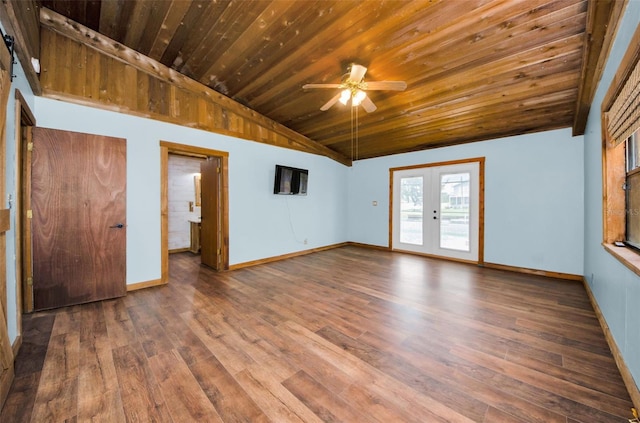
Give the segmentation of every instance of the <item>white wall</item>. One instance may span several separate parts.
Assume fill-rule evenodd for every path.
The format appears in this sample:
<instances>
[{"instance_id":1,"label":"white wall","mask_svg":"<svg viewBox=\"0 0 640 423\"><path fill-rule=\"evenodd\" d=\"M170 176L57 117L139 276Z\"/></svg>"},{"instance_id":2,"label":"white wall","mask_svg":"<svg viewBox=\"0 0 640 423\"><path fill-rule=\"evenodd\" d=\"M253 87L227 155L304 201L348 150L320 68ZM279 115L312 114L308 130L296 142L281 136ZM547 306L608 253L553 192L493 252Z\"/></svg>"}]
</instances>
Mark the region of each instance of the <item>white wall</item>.
<instances>
[{"instance_id":1,"label":"white wall","mask_svg":"<svg viewBox=\"0 0 640 423\"><path fill-rule=\"evenodd\" d=\"M160 151L159 144L161 140L229 152L229 233L230 265L338 243L346 241L346 182L348 168L328 158L165 123L38 97L35 102L35 111L39 126L49 128L127 138L127 284L160 279ZM293 197L273 195L274 171L276 163L309 169L308 196Z\"/></svg>"},{"instance_id":2,"label":"white wall","mask_svg":"<svg viewBox=\"0 0 640 423\"><path fill-rule=\"evenodd\" d=\"M602 193L602 158L601 119L600 112L603 99L619 66L621 60L628 47L633 34L640 22L640 1L630 1L627 6L621 25L592 104L585 134L585 224L584 228L585 238L585 277L605 318L618 347L637 385L640 383L640 296L640 278L605 251L601 245L603 238Z\"/></svg>"},{"instance_id":3,"label":"white wall","mask_svg":"<svg viewBox=\"0 0 640 423\"><path fill-rule=\"evenodd\" d=\"M195 206L196 201L194 176L200 173L200 164L204 159L193 157L175 155L171 154L168 160L168 250L190 248L190 220L199 220L201 216L201 206ZM189 203L192 202L192 210L190 210Z\"/></svg>"},{"instance_id":4,"label":"white wall","mask_svg":"<svg viewBox=\"0 0 640 423\"><path fill-rule=\"evenodd\" d=\"M359 161L351 168L348 204L349 240L373 245L388 246L389 216L389 168L478 157L485 157L485 262L556 272L581 275L583 270L583 137L572 137L570 128L533 134ZM379 206L373 206L372 201L377 201Z\"/></svg>"}]
</instances>

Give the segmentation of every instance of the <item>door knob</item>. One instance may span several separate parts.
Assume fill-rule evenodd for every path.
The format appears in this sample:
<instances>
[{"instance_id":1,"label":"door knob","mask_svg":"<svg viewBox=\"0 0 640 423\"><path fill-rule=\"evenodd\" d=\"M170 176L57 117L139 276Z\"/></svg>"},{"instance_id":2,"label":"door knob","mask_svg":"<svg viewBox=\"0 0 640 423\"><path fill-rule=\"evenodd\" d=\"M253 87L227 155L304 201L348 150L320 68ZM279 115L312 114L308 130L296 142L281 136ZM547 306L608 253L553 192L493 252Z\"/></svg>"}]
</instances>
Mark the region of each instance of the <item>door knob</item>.
<instances>
[{"instance_id":1,"label":"door knob","mask_svg":"<svg viewBox=\"0 0 640 423\"><path fill-rule=\"evenodd\" d=\"M124 227L124 224L120 223L117 224L109 227L110 228L116 228L120 229Z\"/></svg>"}]
</instances>

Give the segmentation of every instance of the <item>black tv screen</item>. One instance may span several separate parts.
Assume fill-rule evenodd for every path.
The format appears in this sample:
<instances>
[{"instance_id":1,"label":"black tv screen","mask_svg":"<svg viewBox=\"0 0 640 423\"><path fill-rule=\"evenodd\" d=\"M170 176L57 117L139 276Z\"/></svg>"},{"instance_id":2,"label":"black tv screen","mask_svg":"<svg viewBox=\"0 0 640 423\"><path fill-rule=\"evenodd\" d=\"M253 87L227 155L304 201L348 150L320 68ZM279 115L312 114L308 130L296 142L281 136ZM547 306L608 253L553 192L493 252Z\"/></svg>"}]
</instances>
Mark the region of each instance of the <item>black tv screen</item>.
<instances>
[{"instance_id":1,"label":"black tv screen","mask_svg":"<svg viewBox=\"0 0 640 423\"><path fill-rule=\"evenodd\" d=\"M276 165L275 171L274 190L274 194L289 195L307 195L308 177L308 171L309 170L280 165Z\"/></svg>"}]
</instances>

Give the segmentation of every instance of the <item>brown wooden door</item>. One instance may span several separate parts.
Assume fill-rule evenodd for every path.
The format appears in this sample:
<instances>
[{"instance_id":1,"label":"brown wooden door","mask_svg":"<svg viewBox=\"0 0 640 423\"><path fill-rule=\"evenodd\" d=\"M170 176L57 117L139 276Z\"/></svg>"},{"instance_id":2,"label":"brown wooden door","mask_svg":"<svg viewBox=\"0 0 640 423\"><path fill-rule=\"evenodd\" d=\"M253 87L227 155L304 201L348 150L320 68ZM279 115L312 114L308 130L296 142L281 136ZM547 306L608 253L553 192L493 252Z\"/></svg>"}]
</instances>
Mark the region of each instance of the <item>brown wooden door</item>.
<instances>
[{"instance_id":1,"label":"brown wooden door","mask_svg":"<svg viewBox=\"0 0 640 423\"><path fill-rule=\"evenodd\" d=\"M117 138L40 128L34 128L33 135L32 168L32 195L33 277L34 308L38 310L58 307L123 296L126 292L126 140Z\"/></svg>"},{"instance_id":2,"label":"brown wooden door","mask_svg":"<svg viewBox=\"0 0 640 423\"><path fill-rule=\"evenodd\" d=\"M220 215L219 211L220 205L220 159L216 157L208 157L207 160L201 163L201 262L206 265L220 271L220 221Z\"/></svg>"},{"instance_id":3,"label":"brown wooden door","mask_svg":"<svg viewBox=\"0 0 640 423\"><path fill-rule=\"evenodd\" d=\"M0 409L3 405L14 377L14 358L11 344L8 333L6 281L6 231L9 230L10 214L8 209L2 209L0 213ZM0 198L5 199L5 135L7 103L11 87L11 75L10 71L12 58L5 46L0 46Z\"/></svg>"}]
</instances>

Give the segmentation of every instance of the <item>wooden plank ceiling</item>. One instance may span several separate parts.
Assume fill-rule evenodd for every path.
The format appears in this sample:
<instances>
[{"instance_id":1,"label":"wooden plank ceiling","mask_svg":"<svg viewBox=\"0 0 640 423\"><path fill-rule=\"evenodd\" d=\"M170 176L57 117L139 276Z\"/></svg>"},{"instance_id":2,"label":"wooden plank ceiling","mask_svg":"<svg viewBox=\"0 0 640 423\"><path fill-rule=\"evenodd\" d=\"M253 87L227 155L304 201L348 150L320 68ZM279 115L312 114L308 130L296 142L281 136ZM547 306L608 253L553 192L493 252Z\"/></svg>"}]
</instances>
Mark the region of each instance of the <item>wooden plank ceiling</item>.
<instances>
[{"instance_id":1,"label":"wooden plank ceiling","mask_svg":"<svg viewBox=\"0 0 640 423\"><path fill-rule=\"evenodd\" d=\"M41 0L40 5L53 10L194 79L313 140L348 157L359 159L573 126L574 122L586 120L581 89L586 59L592 37L587 36L588 1L584 0L555 0L313 1L264 0L260 1L96 0ZM357 152L354 146L352 107L337 104L326 112L319 110L338 90L302 90L305 83L339 83L351 62L367 66L365 81L406 80L406 91L368 91L369 96L379 109L369 114L358 107Z\"/></svg>"}]
</instances>

